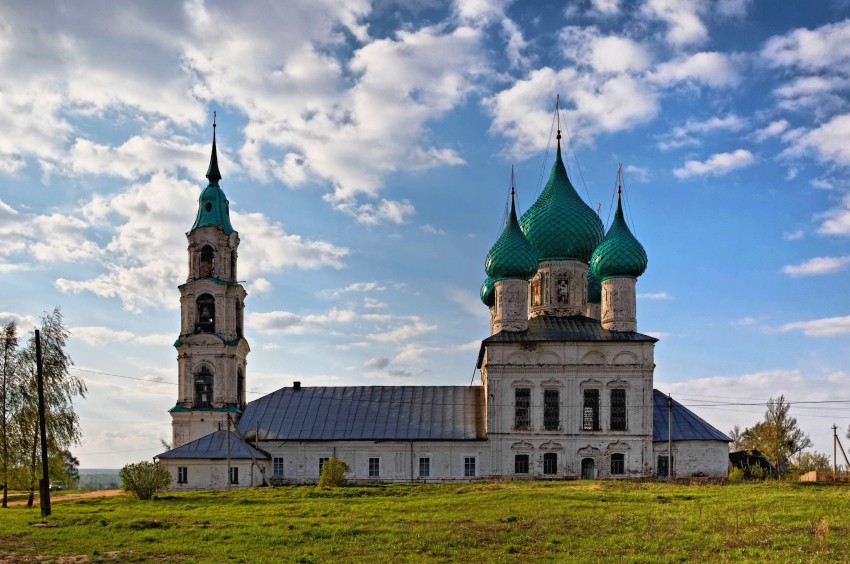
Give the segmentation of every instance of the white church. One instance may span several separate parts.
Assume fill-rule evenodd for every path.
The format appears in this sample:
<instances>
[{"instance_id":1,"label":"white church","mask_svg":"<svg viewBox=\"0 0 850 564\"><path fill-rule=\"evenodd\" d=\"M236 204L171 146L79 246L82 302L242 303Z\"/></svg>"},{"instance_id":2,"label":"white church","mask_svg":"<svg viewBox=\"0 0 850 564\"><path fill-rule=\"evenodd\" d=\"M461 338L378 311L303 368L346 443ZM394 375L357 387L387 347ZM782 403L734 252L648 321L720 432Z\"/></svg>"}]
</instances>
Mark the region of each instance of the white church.
<instances>
[{"instance_id":1,"label":"white church","mask_svg":"<svg viewBox=\"0 0 850 564\"><path fill-rule=\"evenodd\" d=\"M635 286L647 265L647 254L626 225L619 197L615 217L607 232L597 214L583 201L570 182L561 156L559 131L557 154L547 183L534 204L518 220L512 187L510 212L503 231L486 257L481 299L490 311L490 335L481 342L477 365L481 373L481 386L373 386L303 387L297 382L249 403L246 399L247 358L250 348L242 332L246 292L237 279L239 237L229 220L229 202L221 188L215 141L195 221L188 233L188 279L181 287L181 330L177 341L179 381L176 405L171 408L174 448L157 456L173 476L173 490L217 489L279 483L316 483L324 462L333 456L349 464L349 481L443 481L500 478L523 479L608 479L662 477L727 476L729 438L684 407L653 388L654 346L658 339L637 332Z\"/></svg>"}]
</instances>

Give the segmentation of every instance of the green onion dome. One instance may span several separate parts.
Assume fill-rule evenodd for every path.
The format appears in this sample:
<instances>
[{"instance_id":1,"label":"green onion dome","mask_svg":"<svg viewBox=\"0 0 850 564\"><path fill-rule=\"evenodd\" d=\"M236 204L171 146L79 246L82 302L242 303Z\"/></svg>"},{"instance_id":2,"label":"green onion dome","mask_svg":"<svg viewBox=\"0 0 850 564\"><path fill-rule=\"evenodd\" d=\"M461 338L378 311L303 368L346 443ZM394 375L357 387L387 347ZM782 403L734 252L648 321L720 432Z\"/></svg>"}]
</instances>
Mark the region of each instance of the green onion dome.
<instances>
[{"instance_id":1,"label":"green onion dome","mask_svg":"<svg viewBox=\"0 0 850 564\"><path fill-rule=\"evenodd\" d=\"M579 196L569 179L558 147L556 158L548 181L537 200L523 215L520 221L520 226L537 253L539 260L576 260L588 263L593 252L604 237L604 227L598 216Z\"/></svg>"},{"instance_id":2,"label":"green onion dome","mask_svg":"<svg viewBox=\"0 0 850 564\"><path fill-rule=\"evenodd\" d=\"M488 276L495 281L507 279L522 279L527 280L534 275L537 269L538 259L537 254L519 226L516 213L514 199L514 191L512 187L510 213L503 231L487 255L485 262L485 270Z\"/></svg>"},{"instance_id":3,"label":"green onion dome","mask_svg":"<svg viewBox=\"0 0 850 564\"><path fill-rule=\"evenodd\" d=\"M618 194L618 203L615 217L604 239L594 252L590 262L590 271L601 280L612 278L636 278L643 274L647 268L648 260L645 250L630 231L625 221L620 198Z\"/></svg>"},{"instance_id":4,"label":"green onion dome","mask_svg":"<svg viewBox=\"0 0 850 564\"><path fill-rule=\"evenodd\" d=\"M587 302L593 304L597 304L601 303L601 280L593 274L592 270L589 268L587 279Z\"/></svg>"},{"instance_id":5,"label":"green onion dome","mask_svg":"<svg viewBox=\"0 0 850 564\"><path fill-rule=\"evenodd\" d=\"M206 226L218 226L228 235L233 232L229 216L229 202L219 186L219 182L222 178L218 166L215 133L215 122L213 126L214 130L210 162L206 176L209 182L208 186L203 190L199 198L199 205L196 219L190 231Z\"/></svg>"},{"instance_id":6,"label":"green onion dome","mask_svg":"<svg viewBox=\"0 0 850 564\"><path fill-rule=\"evenodd\" d=\"M487 277L483 283L480 290L480 295L482 302L487 306L492 308L495 303L495 282L491 277Z\"/></svg>"}]
</instances>

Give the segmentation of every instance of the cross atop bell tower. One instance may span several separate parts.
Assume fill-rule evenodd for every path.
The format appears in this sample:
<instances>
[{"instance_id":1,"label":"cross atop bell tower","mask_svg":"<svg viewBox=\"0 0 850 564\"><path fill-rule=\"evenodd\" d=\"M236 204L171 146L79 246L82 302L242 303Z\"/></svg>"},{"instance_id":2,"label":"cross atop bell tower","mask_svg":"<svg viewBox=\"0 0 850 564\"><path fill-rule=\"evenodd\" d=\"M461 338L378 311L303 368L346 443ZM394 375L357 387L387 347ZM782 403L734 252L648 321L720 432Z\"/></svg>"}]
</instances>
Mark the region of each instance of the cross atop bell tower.
<instances>
[{"instance_id":1,"label":"cross atop bell tower","mask_svg":"<svg viewBox=\"0 0 850 564\"><path fill-rule=\"evenodd\" d=\"M200 194L196 219L188 234L188 275L186 283L179 286L181 297L181 334L175 343L178 353L178 401L172 409L173 448L226 427L228 413L237 420L245 406L246 358L250 348L243 335L244 303L247 293L237 279L239 237L230 222L228 201L219 184L221 180L218 164L214 119L212 151L207 174L208 184Z\"/></svg>"}]
</instances>

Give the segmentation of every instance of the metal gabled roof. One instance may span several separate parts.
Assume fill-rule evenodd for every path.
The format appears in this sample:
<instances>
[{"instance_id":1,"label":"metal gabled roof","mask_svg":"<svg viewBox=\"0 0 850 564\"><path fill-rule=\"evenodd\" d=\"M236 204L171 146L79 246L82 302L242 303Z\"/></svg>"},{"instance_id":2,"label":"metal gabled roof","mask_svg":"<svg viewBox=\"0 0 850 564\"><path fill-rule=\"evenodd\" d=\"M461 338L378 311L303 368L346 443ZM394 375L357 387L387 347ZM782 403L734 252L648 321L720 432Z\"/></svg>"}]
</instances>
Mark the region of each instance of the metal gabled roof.
<instances>
[{"instance_id":1,"label":"metal gabled roof","mask_svg":"<svg viewBox=\"0 0 850 564\"><path fill-rule=\"evenodd\" d=\"M658 339L641 333L626 331L611 331L603 328L599 320L579 315L566 317L547 315L542 315L530 318L527 330L518 332L502 331L483 340L479 352L477 367L481 367L486 346L493 343L561 341L566 342L625 341L656 343Z\"/></svg>"},{"instance_id":2,"label":"metal gabled roof","mask_svg":"<svg viewBox=\"0 0 850 564\"><path fill-rule=\"evenodd\" d=\"M672 441L709 440L732 442L729 437L706 422L694 413L673 399L672 414L673 423L672 428ZM653 442L666 442L668 438L668 396L654 388L653 393Z\"/></svg>"},{"instance_id":3,"label":"metal gabled roof","mask_svg":"<svg viewBox=\"0 0 850 564\"><path fill-rule=\"evenodd\" d=\"M249 403L240 419L239 428L242 433L254 433L258 425L260 440L476 440L485 438L483 388L479 386L350 386L346 387L321 387L283 388Z\"/></svg>"},{"instance_id":4,"label":"metal gabled roof","mask_svg":"<svg viewBox=\"0 0 850 564\"><path fill-rule=\"evenodd\" d=\"M227 457L227 431L220 430L158 455L155 457L161 459L222 459ZM263 459L269 459L269 454L257 449L241 440L236 433L231 432L230 441L230 459L248 459L252 458Z\"/></svg>"}]
</instances>

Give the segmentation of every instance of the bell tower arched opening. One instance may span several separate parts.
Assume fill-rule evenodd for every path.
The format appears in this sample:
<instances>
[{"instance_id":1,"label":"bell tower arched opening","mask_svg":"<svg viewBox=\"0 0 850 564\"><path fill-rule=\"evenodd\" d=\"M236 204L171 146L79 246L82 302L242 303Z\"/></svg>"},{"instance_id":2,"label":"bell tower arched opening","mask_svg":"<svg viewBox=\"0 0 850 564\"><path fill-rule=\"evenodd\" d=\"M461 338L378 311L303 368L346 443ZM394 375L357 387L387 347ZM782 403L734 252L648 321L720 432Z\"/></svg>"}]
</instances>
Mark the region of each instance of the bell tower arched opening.
<instances>
[{"instance_id":1,"label":"bell tower arched opening","mask_svg":"<svg viewBox=\"0 0 850 564\"><path fill-rule=\"evenodd\" d=\"M237 408L242 409L244 408L245 401L244 400L244 378L243 373L241 367L237 369L237 387L236 391L237 397Z\"/></svg>"},{"instance_id":2,"label":"bell tower arched opening","mask_svg":"<svg viewBox=\"0 0 850 564\"><path fill-rule=\"evenodd\" d=\"M214 249L209 245L207 245L202 248L200 257L199 274L199 278L207 278L215 276L215 254Z\"/></svg>"},{"instance_id":3,"label":"bell tower arched opening","mask_svg":"<svg viewBox=\"0 0 850 564\"><path fill-rule=\"evenodd\" d=\"M202 365L194 377L195 391L193 407L211 407L213 394L213 375L206 365Z\"/></svg>"},{"instance_id":4,"label":"bell tower arched opening","mask_svg":"<svg viewBox=\"0 0 850 564\"><path fill-rule=\"evenodd\" d=\"M203 294L196 299L197 320L195 330L196 333L215 333L215 300L211 294Z\"/></svg>"}]
</instances>

